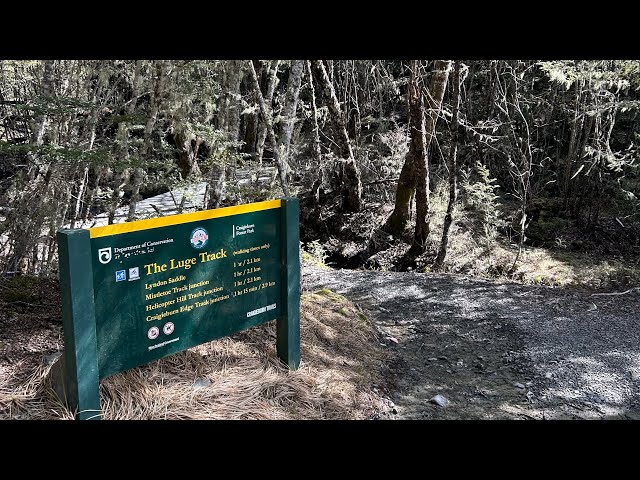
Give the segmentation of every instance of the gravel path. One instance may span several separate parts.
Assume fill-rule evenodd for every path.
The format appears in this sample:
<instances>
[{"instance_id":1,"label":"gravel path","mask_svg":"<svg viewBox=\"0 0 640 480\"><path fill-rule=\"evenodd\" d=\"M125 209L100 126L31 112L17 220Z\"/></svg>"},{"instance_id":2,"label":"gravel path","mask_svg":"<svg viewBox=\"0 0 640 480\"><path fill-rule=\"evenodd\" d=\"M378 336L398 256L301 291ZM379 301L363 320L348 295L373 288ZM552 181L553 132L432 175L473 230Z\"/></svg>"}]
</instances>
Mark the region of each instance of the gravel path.
<instances>
[{"instance_id":1,"label":"gravel path","mask_svg":"<svg viewBox=\"0 0 640 480\"><path fill-rule=\"evenodd\" d=\"M525 286L513 283L500 283L456 275L322 269L304 265L303 270L303 289L310 290L325 287L351 298L368 313L385 338L385 345L395 353L392 364L383 366L390 388L392 418L467 418L471 419L514 418L552 419L565 418L640 418L640 291L636 290L623 295L593 296L587 290ZM436 404L436 394L449 401L445 408Z\"/></svg>"}]
</instances>

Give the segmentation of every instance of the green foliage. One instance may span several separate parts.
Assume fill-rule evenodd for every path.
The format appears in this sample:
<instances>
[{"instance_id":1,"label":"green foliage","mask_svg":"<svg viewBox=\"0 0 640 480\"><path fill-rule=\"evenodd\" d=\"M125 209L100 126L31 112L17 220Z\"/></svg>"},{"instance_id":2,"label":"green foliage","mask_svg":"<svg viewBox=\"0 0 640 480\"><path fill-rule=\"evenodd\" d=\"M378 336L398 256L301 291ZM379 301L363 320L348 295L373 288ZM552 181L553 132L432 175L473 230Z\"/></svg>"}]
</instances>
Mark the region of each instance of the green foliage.
<instances>
[{"instance_id":1,"label":"green foliage","mask_svg":"<svg viewBox=\"0 0 640 480\"><path fill-rule=\"evenodd\" d=\"M203 163L204 166L209 168L215 165L221 166L228 165L237 165L242 164L244 160L250 157L242 153L240 150L244 143L237 140L230 140L225 132L215 128L198 123L185 126L188 130L195 133L195 135L208 140L209 154L207 158Z\"/></svg>"},{"instance_id":2,"label":"green foliage","mask_svg":"<svg viewBox=\"0 0 640 480\"><path fill-rule=\"evenodd\" d=\"M323 288L315 292L314 293L319 295L330 296L334 295L334 292L331 290L327 288Z\"/></svg>"},{"instance_id":3,"label":"green foliage","mask_svg":"<svg viewBox=\"0 0 640 480\"><path fill-rule=\"evenodd\" d=\"M328 255L327 256L326 250L322 243L317 240L312 240L314 241L308 242L302 251L302 258L305 263L307 263L318 266L325 266L325 261Z\"/></svg>"},{"instance_id":4,"label":"green foliage","mask_svg":"<svg viewBox=\"0 0 640 480\"><path fill-rule=\"evenodd\" d=\"M12 157L26 156L41 157L50 163L56 163L69 164L75 162L79 162L97 165L109 163L112 157L110 152L106 149L102 148L91 150L87 150L75 147L67 147L51 144L38 146L29 144L13 144L0 140L0 155L6 155Z\"/></svg>"},{"instance_id":5,"label":"green foliage","mask_svg":"<svg viewBox=\"0 0 640 480\"><path fill-rule=\"evenodd\" d=\"M144 123L146 120L146 116L141 112L135 112L131 114L111 115L105 117L115 124L122 122L126 122L130 124L129 131L135 130L139 130L144 129Z\"/></svg>"},{"instance_id":6,"label":"green foliage","mask_svg":"<svg viewBox=\"0 0 640 480\"><path fill-rule=\"evenodd\" d=\"M636 90L640 88L640 61L634 60L611 60L595 61L574 60L570 61L547 61L538 63L541 69L551 81L562 86L568 91L576 81L583 80L590 82L590 88L612 90L617 92L632 88Z\"/></svg>"},{"instance_id":7,"label":"green foliage","mask_svg":"<svg viewBox=\"0 0 640 480\"><path fill-rule=\"evenodd\" d=\"M87 113L90 109L96 107L93 103L70 97L49 97L41 96L30 102L24 103L17 103L13 105L13 108L28 115L32 114L39 115L45 114L55 116L66 115L72 113Z\"/></svg>"},{"instance_id":8,"label":"green foliage","mask_svg":"<svg viewBox=\"0 0 640 480\"><path fill-rule=\"evenodd\" d=\"M401 169L406 155L409 149L408 142L407 128L398 126L378 134L379 141L389 150L389 155L382 155L380 162L380 170L381 176L391 177L399 175Z\"/></svg>"},{"instance_id":9,"label":"green foliage","mask_svg":"<svg viewBox=\"0 0 640 480\"><path fill-rule=\"evenodd\" d=\"M473 173L462 171L462 188L465 207L473 218L481 225L484 235L487 240L492 240L496 237L497 228L505 225L500 205L500 197L495 193L499 186L496 179L490 177L489 169L476 160Z\"/></svg>"}]
</instances>

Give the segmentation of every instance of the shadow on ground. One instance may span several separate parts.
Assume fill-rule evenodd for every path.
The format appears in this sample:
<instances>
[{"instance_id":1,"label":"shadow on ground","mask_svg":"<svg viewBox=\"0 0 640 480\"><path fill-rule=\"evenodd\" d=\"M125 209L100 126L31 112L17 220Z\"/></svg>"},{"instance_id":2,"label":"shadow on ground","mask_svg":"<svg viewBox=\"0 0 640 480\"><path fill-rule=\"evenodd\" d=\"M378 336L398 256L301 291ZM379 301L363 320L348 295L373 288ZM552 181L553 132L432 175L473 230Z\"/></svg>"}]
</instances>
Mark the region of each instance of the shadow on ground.
<instances>
[{"instance_id":1,"label":"shadow on ground","mask_svg":"<svg viewBox=\"0 0 640 480\"><path fill-rule=\"evenodd\" d=\"M525 286L513 283L499 283L455 275L421 274L409 272L376 272L320 269L304 266L304 288L329 288L352 299L368 312L383 334L386 346L396 354L387 374L395 387L393 398L400 418L450 419L539 418L640 418L640 303L638 294L619 296L591 296L591 292L575 289ZM429 401L438 393L451 402L445 409Z\"/></svg>"}]
</instances>

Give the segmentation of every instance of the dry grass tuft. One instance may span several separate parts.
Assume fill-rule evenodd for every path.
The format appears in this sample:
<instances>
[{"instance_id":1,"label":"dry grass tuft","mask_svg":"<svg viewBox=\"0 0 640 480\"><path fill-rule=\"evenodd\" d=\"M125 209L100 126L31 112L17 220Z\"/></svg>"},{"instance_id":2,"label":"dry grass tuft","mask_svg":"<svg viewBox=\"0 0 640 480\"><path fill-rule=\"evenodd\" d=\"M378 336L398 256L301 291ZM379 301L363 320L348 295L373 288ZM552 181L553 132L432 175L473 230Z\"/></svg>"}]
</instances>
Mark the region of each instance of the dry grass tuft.
<instances>
[{"instance_id":1,"label":"dry grass tuft","mask_svg":"<svg viewBox=\"0 0 640 480\"><path fill-rule=\"evenodd\" d=\"M301 368L293 373L280 363L275 354L275 324L271 322L226 338L204 344L180 353L110 377L101 382L102 407L105 419L358 419L371 418L383 408L382 399L371 390L372 384L383 384L380 367L385 358L372 325L360 310L346 299L327 290L304 295L302 299L301 333L302 359ZM50 367L43 362L44 355L61 347L55 328L39 323L32 335L20 337L28 349L29 338L42 337L42 328L54 328L49 333L51 341L46 348L40 348L26 359L3 365L0 359L0 418L68 419L74 416L57 401L47 378Z\"/></svg>"}]
</instances>

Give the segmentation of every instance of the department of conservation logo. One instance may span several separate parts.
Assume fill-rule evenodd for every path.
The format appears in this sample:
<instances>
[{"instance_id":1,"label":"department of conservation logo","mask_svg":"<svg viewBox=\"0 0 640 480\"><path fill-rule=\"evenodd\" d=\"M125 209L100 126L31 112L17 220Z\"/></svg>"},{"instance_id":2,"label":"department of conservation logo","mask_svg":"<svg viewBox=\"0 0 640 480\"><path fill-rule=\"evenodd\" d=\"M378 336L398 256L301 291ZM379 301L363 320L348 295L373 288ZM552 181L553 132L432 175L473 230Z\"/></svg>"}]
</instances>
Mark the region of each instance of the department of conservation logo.
<instances>
[{"instance_id":1,"label":"department of conservation logo","mask_svg":"<svg viewBox=\"0 0 640 480\"><path fill-rule=\"evenodd\" d=\"M111 261L112 257L112 251L111 247L105 247L107 248L102 248L98 249L98 257L99 261L103 264L107 264Z\"/></svg>"},{"instance_id":2,"label":"department of conservation logo","mask_svg":"<svg viewBox=\"0 0 640 480\"><path fill-rule=\"evenodd\" d=\"M201 249L207 245L208 241L208 231L201 227L196 227L191 233L190 238L190 242L193 248L197 249Z\"/></svg>"}]
</instances>

